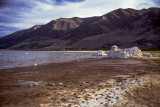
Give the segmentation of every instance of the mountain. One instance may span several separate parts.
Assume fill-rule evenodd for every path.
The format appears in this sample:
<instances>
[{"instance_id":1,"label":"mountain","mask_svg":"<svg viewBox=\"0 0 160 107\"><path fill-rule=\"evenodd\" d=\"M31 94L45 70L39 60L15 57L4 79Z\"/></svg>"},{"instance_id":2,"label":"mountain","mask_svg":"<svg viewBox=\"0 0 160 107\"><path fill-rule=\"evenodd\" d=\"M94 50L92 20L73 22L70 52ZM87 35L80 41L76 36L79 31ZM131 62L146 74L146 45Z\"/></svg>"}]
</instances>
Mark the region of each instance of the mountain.
<instances>
[{"instance_id":1,"label":"mountain","mask_svg":"<svg viewBox=\"0 0 160 107\"><path fill-rule=\"evenodd\" d=\"M55 20L53 20L48 23L44 25L36 25L31 28L25 30L21 30L14 33L6 36L0 39L0 49L23 49L44 50L49 50L72 49L109 49L112 45L116 45L122 48L126 48L134 46L138 46L141 49L152 50L156 50L160 49L160 8L152 8L139 10L131 9L132 8L124 9L119 9L115 10L106 14L102 16L83 18L74 17L72 18L62 18Z\"/></svg>"}]
</instances>

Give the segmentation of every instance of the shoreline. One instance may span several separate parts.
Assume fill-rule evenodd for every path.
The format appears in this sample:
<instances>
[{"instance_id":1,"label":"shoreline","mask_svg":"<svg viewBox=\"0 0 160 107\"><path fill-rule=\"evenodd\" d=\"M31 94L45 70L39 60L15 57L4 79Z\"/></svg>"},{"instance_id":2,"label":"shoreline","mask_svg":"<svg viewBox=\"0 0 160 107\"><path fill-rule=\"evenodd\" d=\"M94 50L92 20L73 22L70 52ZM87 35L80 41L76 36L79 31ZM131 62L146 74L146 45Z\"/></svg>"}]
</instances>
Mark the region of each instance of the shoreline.
<instances>
[{"instance_id":1,"label":"shoreline","mask_svg":"<svg viewBox=\"0 0 160 107\"><path fill-rule=\"evenodd\" d=\"M97 52L99 50L107 51L110 49L102 49L88 50L16 50L12 49L14 50L10 49L0 49L0 51L40 51L53 52ZM160 53L160 50L142 50L142 53Z\"/></svg>"},{"instance_id":2,"label":"shoreline","mask_svg":"<svg viewBox=\"0 0 160 107\"><path fill-rule=\"evenodd\" d=\"M148 76L147 82L150 78L150 74L154 74L153 70L159 70L160 68L159 66L152 65L145 59L83 59L78 61L59 63L54 63L45 65L17 68L2 70L0 70L0 88L1 86L0 101L1 101L0 106L8 106L10 107L15 106L19 107L20 106L26 107L30 106L41 107L48 107L75 106L96 106L94 107L101 106L117 106L124 103L122 94L123 96L122 89L124 92L124 88L126 88L126 92L131 89L133 89L132 85L137 85L133 88L136 88L144 84L141 83L146 83L144 78ZM119 97L119 100L116 99ZM156 75L153 76L156 77ZM128 87L131 86L131 88Z\"/></svg>"}]
</instances>

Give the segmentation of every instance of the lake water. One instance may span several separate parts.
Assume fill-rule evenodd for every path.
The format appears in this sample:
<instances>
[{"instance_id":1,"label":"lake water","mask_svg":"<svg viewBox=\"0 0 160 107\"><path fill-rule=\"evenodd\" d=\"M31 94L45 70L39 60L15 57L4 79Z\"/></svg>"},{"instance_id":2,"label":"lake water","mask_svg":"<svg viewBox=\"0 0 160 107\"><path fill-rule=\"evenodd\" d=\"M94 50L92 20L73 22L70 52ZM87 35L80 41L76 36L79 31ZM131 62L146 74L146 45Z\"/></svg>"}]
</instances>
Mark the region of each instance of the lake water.
<instances>
[{"instance_id":1,"label":"lake water","mask_svg":"<svg viewBox=\"0 0 160 107\"><path fill-rule=\"evenodd\" d=\"M93 58L96 56L92 56L93 52L63 52L47 51L0 51L0 69L14 68L16 67L33 66L36 64L39 65L45 64L52 63L67 62L81 59L88 58Z\"/></svg>"}]
</instances>

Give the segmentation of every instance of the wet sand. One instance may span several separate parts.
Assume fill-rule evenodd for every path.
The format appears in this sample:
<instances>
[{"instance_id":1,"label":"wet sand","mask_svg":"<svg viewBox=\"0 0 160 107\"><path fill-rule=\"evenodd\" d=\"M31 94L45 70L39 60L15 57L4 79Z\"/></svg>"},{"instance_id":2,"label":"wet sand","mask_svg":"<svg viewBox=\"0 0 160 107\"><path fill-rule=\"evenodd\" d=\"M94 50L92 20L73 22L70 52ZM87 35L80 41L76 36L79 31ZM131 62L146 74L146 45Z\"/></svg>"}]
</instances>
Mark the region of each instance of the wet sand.
<instances>
[{"instance_id":1,"label":"wet sand","mask_svg":"<svg viewBox=\"0 0 160 107\"><path fill-rule=\"evenodd\" d=\"M159 77L159 73L156 71L160 71L160 66L156 64L148 59L88 59L85 59L72 62L61 63L27 67L17 68L12 69L0 70L0 106L5 107L21 107L19 106L28 107L77 107L100 107L123 106L148 106L154 105L156 107L160 103L159 96L155 96L154 101L150 101L148 104L146 99L145 101L145 97L139 97L144 94L141 91L141 87L146 87L146 93L153 89L155 93L159 93L160 91L158 87L160 82ZM152 94L146 97L153 100ZM141 98L141 102L137 99Z\"/></svg>"}]
</instances>

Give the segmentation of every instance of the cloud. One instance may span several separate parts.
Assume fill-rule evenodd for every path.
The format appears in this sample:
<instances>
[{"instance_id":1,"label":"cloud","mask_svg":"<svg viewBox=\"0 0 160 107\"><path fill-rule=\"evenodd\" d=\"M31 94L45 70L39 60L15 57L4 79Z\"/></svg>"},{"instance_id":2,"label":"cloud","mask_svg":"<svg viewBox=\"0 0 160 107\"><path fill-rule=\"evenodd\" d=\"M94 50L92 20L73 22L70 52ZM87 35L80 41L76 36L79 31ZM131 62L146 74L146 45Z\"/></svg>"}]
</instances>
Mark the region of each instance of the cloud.
<instances>
[{"instance_id":1,"label":"cloud","mask_svg":"<svg viewBox=\"0 0 160 107\"><path fill-rule=\"evenodd\" d=\"M155 6L159 7L160 5L160 0L153 0L155 5Z\"/></svg>"},{"instance_id":2,"label":"cloud","mask_svg":"<svg viewBox=\"0 0 160 107\"><path fill-rule=\"evenodd\" d=\"M61 0L5 0L9 2L7 2L7 6L2 6L4 7L0 9L0 28L5 27L14 28L9 31L15 31L21 29L25 29L33 26L39 24L45 24L52 20L59 19L57 18L63 17L67 18L74 17L84 17L99 16L107 13L118 8L132 8L139 9L160 6L160 4L159 0L110 0ZM0 31L0 35L3 35L2 31Z\"/></svg>"}]
</instances>

